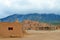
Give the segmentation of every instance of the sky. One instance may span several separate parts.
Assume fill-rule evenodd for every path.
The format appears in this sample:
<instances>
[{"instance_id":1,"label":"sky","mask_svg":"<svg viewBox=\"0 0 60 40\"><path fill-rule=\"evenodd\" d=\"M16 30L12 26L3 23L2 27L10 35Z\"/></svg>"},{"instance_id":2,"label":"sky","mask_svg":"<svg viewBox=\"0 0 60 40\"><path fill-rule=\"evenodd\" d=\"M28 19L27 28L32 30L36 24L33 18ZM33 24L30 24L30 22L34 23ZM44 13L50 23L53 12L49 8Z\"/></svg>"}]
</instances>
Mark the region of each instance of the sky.
<instances>
[{"instance_id":1,"label":"sky","mask_svg":"<svg viewBox=\"0 0 60 40\"><path fill-rule=\"evenodd\" d=\"M10 15L17 14L23 14L36 13L41 13L39 14L45 13L50 14L48 13L60 14L60 0L0 0L0 18L2 18L6 17Z\"/></svg>"}]
</instances>

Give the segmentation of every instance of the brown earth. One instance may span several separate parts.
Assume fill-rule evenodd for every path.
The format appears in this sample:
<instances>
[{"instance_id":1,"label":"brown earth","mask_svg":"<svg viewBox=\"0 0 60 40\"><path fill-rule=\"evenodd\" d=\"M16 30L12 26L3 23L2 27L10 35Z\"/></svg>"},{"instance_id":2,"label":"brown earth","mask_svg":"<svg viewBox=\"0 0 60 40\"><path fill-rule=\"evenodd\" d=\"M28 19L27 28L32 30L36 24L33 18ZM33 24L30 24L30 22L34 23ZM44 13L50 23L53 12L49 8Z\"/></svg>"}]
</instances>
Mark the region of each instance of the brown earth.
<instances>
[{"instance_id":1,"label":"brown earth","mask_svg":"<svg viewBox=\"0 0 60 40\"><path fill-rule=\"evenodd\" d=\"M29 33L22 38L0 38L0 40L60 40L60 30L50 31L38 31L32 30L28 30L27 33Z\"/></svg>"}]
</instances>

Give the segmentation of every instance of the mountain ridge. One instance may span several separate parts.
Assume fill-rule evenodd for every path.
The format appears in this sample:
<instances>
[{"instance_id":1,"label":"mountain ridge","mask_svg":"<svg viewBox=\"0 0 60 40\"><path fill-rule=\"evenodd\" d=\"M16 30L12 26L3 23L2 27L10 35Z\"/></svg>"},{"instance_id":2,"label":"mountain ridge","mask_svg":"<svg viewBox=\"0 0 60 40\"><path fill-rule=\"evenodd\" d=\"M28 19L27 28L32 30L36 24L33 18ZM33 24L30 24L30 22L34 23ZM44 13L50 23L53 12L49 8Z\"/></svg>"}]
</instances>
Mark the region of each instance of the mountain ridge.
<instances>
[{"instance_id":1,"label":"mountain ridge","mask_svg":"<svg viewBox=\"0 0 60 40\"><path fill-rule=\"evenodd\" d=\"M60 24L60 15L52 14L41 14L36 13L32 14L14 14L4 18L0 19L0 22L14 22L17 18L19 22L21 22L25 20L31 20L41 22L49 22L47 23L54 22L52 23L57 22L58 23L59 22Z\"/></svg>"}]
</instances>

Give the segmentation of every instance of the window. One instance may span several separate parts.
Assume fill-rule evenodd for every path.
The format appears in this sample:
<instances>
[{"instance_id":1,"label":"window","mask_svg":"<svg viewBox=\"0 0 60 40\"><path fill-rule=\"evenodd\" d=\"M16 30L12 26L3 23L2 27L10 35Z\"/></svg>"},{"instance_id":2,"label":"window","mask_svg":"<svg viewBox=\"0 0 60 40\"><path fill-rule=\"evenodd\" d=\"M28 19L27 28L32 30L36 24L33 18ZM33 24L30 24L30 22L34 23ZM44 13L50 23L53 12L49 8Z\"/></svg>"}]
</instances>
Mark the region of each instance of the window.
<instances>
[{"instance_id":1,"label":"window","mask_svg":"<svg viewBox=\"0 0 60 40\"><path fill-rule=\"evenodd\" d=\"M13 30L13 27L8 27L8 30Z\"/></svg>"},{"instance_id":2,"label":"window","mask_svg":"<svg viewBox=\"0 0 60 40\"><path fill-rule=\"evenodd\" d=\"M48 28L50 27L45 27L46 30L50 29Z\"/></svg>"},{"instance_id":3,"label":"window","mask_svg":"<svg viewBox=\"0 0 60 40\"><path fill-rule=\"evenodd\" d=\"M28 30L31 30L31 28L28 28Z\"/></svg>"}]
</instances>

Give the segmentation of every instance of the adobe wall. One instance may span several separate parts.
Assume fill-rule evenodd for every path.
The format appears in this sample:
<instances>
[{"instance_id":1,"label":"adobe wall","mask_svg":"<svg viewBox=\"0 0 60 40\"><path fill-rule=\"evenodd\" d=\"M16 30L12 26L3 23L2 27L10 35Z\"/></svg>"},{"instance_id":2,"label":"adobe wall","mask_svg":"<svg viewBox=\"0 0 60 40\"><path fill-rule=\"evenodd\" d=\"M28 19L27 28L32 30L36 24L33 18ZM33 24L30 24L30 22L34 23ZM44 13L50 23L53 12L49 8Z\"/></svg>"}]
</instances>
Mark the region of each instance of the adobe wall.
<instances>
[{"instance_id":1,"label":"adobe wall","mask_svg":"<svg viewBox=\"0 0 60 40\"><path fill-rule=\"evenodd\" d=\"M23 32L22 25L18 23L0 23L0 36L3 37L10 37L14 36L15 37L23 37ZM13 30L8 30L8 27L13 27Z\"/></svg>"}]
</instances>

